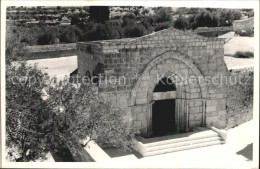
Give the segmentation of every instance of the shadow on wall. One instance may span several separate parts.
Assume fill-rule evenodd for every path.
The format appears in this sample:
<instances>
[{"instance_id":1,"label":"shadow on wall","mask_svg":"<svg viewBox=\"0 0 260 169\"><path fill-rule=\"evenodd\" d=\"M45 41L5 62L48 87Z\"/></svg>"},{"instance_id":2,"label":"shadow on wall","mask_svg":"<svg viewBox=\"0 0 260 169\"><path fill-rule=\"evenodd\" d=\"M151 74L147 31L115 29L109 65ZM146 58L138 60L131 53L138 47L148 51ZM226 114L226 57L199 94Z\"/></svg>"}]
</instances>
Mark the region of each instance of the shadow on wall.
<instances>
[{"instance_id":1,"label":"shadow on wall","mask_svg":"<svg viewBox=\"0 0 260 169\"><path fill-rule=\"evenodd\" d=\"M244 148L236 153L236 154L241 155L248 159L249 162L249 160L252 161L253 157L253 143L252 143L250 144L249 144Z\"/></svg>"}]
</instances>

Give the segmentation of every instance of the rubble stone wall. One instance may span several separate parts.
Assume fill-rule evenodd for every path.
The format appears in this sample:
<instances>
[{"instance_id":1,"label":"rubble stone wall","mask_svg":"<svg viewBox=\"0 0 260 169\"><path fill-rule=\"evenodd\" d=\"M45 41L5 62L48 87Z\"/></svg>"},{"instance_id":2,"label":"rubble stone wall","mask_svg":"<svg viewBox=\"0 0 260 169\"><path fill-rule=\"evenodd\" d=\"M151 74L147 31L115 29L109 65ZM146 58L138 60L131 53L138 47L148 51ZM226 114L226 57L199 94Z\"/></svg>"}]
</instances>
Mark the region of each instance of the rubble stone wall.
<instances>
[{"instance_id":1,"label":"rubble stone wall","mask_svg":"<svg viewBox=\"0 0 260 169\"><path fill-rule=\"evenodd\" d=\"M229 95L227 102L227 128L231 128L250 120L253 118L253 70L251 69L242 69L238 70L232 70L231 75L231 81L228 87L228 97Z\"/></svg>"},{"instance_id":2,"label":"rubble stone wall","mask_svg":"<svg viewBox=\"0 0 260 169\"><path fill-rule=\"evenodd\" d=\"M254 29L254 17L251 17L251 18L240 20L235 20L233 23L233 27L234 31L244 30L253 29Z\"/></svg>"}]
</instances>

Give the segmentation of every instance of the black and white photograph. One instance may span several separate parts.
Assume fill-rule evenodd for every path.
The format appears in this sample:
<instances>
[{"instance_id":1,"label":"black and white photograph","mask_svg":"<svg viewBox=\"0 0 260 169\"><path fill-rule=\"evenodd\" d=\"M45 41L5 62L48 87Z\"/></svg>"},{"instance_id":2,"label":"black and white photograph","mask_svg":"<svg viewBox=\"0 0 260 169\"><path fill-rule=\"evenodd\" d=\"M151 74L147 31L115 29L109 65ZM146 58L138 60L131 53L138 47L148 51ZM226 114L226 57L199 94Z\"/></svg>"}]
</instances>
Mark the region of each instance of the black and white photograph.
<instances>
[{"instance_id":1,"label":"black and white photograph","mask_svg":"<svg viewBox=\"0 0 260 169\"><path fill-rule=\"evenodd\" d=\"M255 1L187 1L183 2L175 1L148 1L144 2L130 1L97 2L47 1L17 1L9 2L4 0L1 4L1 143L2 168L42 167L71 167L75 168L102 167L121 167L198 168L259 168L259 162L259 13L259 2Z\"/></svg>"}]
</instances>

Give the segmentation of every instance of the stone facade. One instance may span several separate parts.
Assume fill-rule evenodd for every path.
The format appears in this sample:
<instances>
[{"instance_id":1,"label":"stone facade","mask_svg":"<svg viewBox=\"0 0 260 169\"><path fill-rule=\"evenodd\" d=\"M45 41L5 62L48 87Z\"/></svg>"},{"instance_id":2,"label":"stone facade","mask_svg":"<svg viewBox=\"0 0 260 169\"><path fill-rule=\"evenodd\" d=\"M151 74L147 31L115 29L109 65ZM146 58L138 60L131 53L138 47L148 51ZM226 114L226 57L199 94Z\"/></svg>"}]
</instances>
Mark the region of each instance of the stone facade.
<instances>
[{"instance_id":1,"label":"stone facade","mask_svg":"<svg viewBox=\"0 0 260 169\"><path fill-rule=\"evenodd\" d=\"M171 28L133 39L110 40L106 41L96 41L85 43L77 43L78 55L78 72L80 76L85 76L87 71L92 75L95 71L98 64L102 64L104 69L101 73L103 82L99 82L99 93L109 99L110 101L119 106L125 111L126 121L133 123L137 130L141 131L141 135L150 135L152 128L152 106L155 100L153 93L155 87L159 79L168 76L174 77L176 86L175 105L175 114L178 126L183 129L188 130L198 126L214 126L218 128L225 128L227 125L227 110L228 84L215 84L211 82L215 78L222 76L230 76L224 60L224 39L218 38L205 37L189 32L182 31ZM116 77L117 81L108 83L102 83L111 76ZM167 97L164 95L155 97ZM125 83L120 83L122 79Z\"/></svg>"}]
</instances>

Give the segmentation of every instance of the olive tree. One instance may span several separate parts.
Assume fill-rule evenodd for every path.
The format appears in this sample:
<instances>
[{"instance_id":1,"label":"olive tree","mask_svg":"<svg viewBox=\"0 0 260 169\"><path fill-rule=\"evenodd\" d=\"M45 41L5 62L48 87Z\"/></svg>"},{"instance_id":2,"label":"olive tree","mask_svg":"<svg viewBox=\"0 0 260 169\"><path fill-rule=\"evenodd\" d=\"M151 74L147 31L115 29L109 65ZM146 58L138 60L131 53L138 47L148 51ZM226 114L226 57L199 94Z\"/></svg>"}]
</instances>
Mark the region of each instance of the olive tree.
<instances>
[{"instance_id":1,"label":"olive tree","mask_svg":"<svg viewBox=\"0 0 260 169\"><path fill-rule=\"evenodd\" d=\"M28 66L24 62L18 65L11 64L6 67L6 144L7 158L11 161L33 161L40 158L45 158L45 156L48 151L49 144L48 140L48 134L52 129L52 114L47 102L43 98L43 88L47 85L39 80L44 78L46 75L39 69L35 66Z\"/></svg>"},{"instance_id":2,"label":"olive tree","mask_svg":"<svg viewBox=\"0 0 260 169\"><path fill-rule=\"evenodd\" d=\"M77 153L80 148L88 146L88 144L91 140L95 140L99 144L103 146L122 147L124 150L131 149L132 145L132 139L135 133L131 124L125 122L123 110L113 105L98 94L97 89L94 85L88 84L81 84L80 87L64 81L56 85L49 88L48 92L50 96L49 99L49 103L52 103L51 107L53 107L56 115L54 126L55 130L54 130L52 139L55 144L53 148L56 149L60 147L65 147L69 149L74 159L77 158Z\"/></svg>"}]
</instances>

